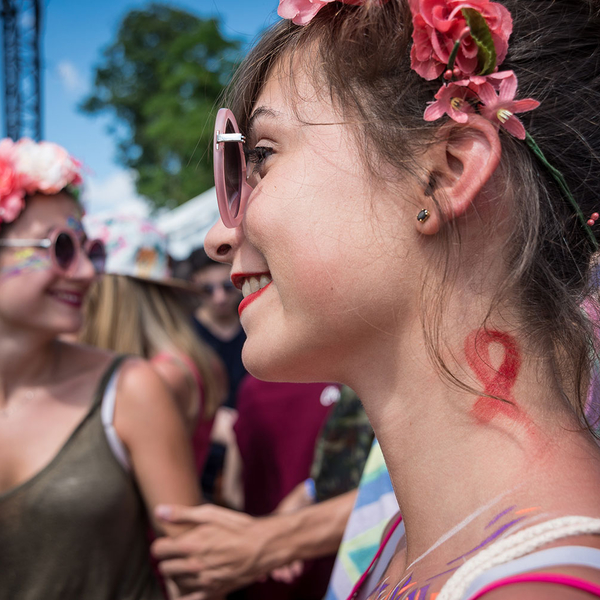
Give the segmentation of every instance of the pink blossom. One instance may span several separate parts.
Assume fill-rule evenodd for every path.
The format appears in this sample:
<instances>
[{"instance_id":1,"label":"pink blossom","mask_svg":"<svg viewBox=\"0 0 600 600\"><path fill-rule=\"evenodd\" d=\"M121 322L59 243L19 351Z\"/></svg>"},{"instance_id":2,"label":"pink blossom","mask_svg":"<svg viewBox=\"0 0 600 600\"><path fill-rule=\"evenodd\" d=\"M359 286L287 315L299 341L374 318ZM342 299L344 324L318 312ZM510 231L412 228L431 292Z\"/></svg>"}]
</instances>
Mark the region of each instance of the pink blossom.
<instances>
[{"instance_id":1,"label":"pink blossom","mask_svg":"<svg viewBox=\"0 0 600 600\"><path fill-rule=\"evenodd\" d=\"M21 213L25 206L23 190L14 190L9 195L0 197L0 222L4 222L9 223L14 221Z\"/></svg>"},{"instance_id":2,"label":"pink blossom","mask_svg":"<svg viewBox=\"0 0 600 600\"><path fill-rule=\"evenodd\" d=\"M15 146L15 166L20 178L20 184L29 195L38 192L46 194L57 194L69 184L75 184L80 178L78 163L71 158L65 149L51 142L41 142L37 143L27 138L22 138Z\"/></svg>"},{"instance_id":3,"label":"pink blossom","mask_svg":"<svg viewBox=\"0 0 600 600\"><path fill-rule=\"evenodd\" d=\"M285 19L291 19L296 25L307 25L322 7L335 0L280 0L278 10L278 15ZM338 0L342 3L352 5L362 5L366 4L367 0ZM381 4L387 2L387 0L376 0L376 3Z\"/></svg>"},{"instance_id":4,"label":"pink blossom","mask_svg":"<svg viewBox=\"0 0 600 600\"><path fill-rule=\"evenodd\" d=\"M478 94L483 105L480 110L481 114L487 119L505 128L511 135L523 140L526 136L526 131L521 121L513 115L533 110L541 104L534 99L514 100L517 91L518 83L517 78L511 70L507 72L511 74L500 82L498 95L491 83L486 82L480 86Z\"/></svg>"},{"instance_id":5,"label":"pink blossom","mask_svg":"<svg viewBox=\"0 0 600 600\"><path fill-rule=\"evenodd\" d=\"M512 31L512 19L509 11L503 5L487 0L410 0L410 6L413 16L413 46L411 52L411 66L420 75L428 80L437 79L446 69L455 42L461 40L455 64L465 78L474 74L478 66L478 48L472 37L464 32L468 25L460 9L471 8L479 12L485 19L491 33L497 56L497 66L505 59L508 48L508 40Z\"/></svg>"},{"instance_id":6,"label":"pink blossom","mask_svg":"<svg viewBox=\"0 0 600 600\"><path fill-rule=\"evenodd\" d=\"M77 187L81 184L81 164L67 153L65 149L55 144L48 142L36 142L25 137L15 143L8 138L0 140L0 223L14 221L24 209L26 195L38 192L49 195L57 193L69 185Z\"/></svg>"},{"instance_id":7,"label":"pink blossom","mask_svg":"<svg viewBox=\"0 0 600 600\"><path fill-rule=\"evenodd\" d=\"M424 114L425 121L434 121L447 114L454 120L460 123L466 123L468 119L468 113L474 111L468 100L474 93L468 88L469 80L447 84L449 85L444 84L435 95L436 101L429 104Z\"/></svg>"}]
</instances>

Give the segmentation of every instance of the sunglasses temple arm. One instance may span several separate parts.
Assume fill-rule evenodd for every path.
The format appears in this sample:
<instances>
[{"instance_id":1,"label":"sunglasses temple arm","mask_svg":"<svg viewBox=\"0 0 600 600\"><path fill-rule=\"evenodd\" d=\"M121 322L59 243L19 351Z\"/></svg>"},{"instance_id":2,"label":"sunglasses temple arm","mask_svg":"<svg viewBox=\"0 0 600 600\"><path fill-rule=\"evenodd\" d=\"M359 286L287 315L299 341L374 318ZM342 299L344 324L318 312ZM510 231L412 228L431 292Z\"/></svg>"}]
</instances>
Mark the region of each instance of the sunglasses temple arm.
<instances>
[{"instance_id":1,"label":"sunglasses temple arm","mask_svg":"<svg viewBox=\"0 0 600 600\"><path fill-rule=\"evenodd\" d=\"M0 246L7 247L29 247L46 248L50 248L52 244L51 240L47 239L39 240L17 239L7 239L3 240L0 240Z\"/></svg>"}]
</instances>

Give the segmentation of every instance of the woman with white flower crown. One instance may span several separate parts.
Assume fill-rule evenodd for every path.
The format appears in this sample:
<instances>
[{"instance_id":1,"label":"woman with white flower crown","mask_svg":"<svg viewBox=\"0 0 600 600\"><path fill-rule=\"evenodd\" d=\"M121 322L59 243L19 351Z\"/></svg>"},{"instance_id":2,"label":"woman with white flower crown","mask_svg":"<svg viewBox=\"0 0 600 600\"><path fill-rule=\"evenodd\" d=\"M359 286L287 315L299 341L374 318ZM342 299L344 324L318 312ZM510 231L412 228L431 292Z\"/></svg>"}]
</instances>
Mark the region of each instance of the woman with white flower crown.
<instances>
[{"instance_id":1,"label":"woman with white flower crown","mask_svg":"<svg viewBox=\"0 0 600 600\"><path fill-rule=\"evenodd\" d=\"M229 108L219 112L214 133L215 177L221 220L209 233L205 245L211 257L232 265L232 282L244 291L240 320L248 336L242 353L247 370L259 378L287 381L337 380L352 387L362 400L384 454L401 511L370 571L359 582L351 597L379 600L555 599L575 600L600 596L600 451L585 409L596 331L581 305L598 306L598 292L591 276L597 259L600 204L600 1L584 0L280 0L279 13L285 19L266 32L240 68L229 95ZM189 591L211 585L200 556L190 558L197 529L163 547L163 572L185 577ZM170 522L183 521L171 509Z\"/></svg>"},{"instance_id":2,"label":"woman with white flower crown","mask_svg":"<svg viewBox=\"0 0 600 600\"><path fill-rule=\"evenodd\" d=\"M0 600L151 600L163 598L149 563L146 514L158 503L169 499L191 504L199 501L193 461L182 418L162 381L146 362L60 341L59 335L78 332L82 324L82 303L90 285L104 268L105 250L100 240L88 240L81 223L82 211L78 198L82 181L80 164L58 145L22 139L15 143L7 139L0 141L0 457ZM175 534L183 529L155 524L159 532Z\"/></svg>"}]
</instances>

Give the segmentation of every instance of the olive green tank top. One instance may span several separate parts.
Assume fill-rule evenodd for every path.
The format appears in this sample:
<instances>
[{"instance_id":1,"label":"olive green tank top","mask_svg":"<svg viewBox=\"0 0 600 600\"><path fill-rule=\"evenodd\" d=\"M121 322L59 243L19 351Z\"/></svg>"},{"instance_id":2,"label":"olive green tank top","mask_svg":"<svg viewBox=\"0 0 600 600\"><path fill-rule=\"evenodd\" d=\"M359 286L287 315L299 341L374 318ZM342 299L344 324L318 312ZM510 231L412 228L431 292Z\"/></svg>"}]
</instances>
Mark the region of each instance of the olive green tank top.
<instances>
[{"instance_id":1,"label":"olive green tank top","mask_svg":"<svg viewBox=\"0 0 600 600\"><path fill-rule=\"evenodd\" d=\"M119 356L111 365L102 378L90 410L51 462L28 481L0 495L0 600L162 600L163 596L153 575L149 560L145 511L141 497L132 476L120 465L108 444L101 418L100 408L108 380L124 358Z\"/></svg>"}]
</instances>

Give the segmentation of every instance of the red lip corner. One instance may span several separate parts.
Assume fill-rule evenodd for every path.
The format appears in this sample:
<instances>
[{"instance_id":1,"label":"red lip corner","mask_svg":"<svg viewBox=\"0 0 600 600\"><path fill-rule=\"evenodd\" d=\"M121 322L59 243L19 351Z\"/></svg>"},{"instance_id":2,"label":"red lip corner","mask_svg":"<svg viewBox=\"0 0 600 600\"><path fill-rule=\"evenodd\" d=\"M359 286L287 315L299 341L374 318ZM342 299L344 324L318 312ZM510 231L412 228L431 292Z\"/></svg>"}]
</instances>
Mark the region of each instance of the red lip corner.
<instances>
[{"instance_id":1,"label":"red lip corner","mask_svg":"<svg viewBox=\"0 0 600 600\"><path fill-rule=\"evenodd\" d=\"M241 316L242 313L247 307L250 304L266 291L271 286L272 282L271 282L264 287L256 292L249 295L242 300L238 307L238 314ZM233 281L233 276L232 279ZM235 281L234 284L235 286Z\"/></svg>"}]
</instances>

